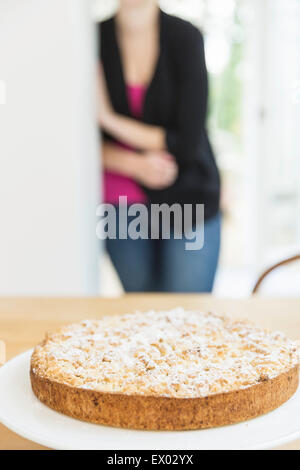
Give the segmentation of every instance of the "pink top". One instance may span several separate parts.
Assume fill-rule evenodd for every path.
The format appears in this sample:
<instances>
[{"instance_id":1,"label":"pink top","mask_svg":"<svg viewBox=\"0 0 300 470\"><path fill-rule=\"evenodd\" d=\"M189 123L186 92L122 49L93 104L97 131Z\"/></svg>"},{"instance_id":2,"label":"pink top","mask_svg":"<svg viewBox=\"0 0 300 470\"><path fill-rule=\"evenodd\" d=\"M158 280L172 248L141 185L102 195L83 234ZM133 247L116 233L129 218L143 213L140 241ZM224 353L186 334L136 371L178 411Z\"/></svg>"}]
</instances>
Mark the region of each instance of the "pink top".
<instances>
[{"instance_id":1,"label":"pink top","mask_svg":"<svg viewBox=\"0 0 300 470\"><path fill-rule=\"evenodd\" d=\"M133 179L111 171L104 171L104 201L108 203L118 204L119 200L119 196L127 196L128 203L143 203L147 202L147 196L138 184ZM126 89L131 116L139 120L142 116L146 87L138 85L127 85ZM128 145L119 142L116 144L122 148L132 150Z\"/></svg>"}]
</instances>

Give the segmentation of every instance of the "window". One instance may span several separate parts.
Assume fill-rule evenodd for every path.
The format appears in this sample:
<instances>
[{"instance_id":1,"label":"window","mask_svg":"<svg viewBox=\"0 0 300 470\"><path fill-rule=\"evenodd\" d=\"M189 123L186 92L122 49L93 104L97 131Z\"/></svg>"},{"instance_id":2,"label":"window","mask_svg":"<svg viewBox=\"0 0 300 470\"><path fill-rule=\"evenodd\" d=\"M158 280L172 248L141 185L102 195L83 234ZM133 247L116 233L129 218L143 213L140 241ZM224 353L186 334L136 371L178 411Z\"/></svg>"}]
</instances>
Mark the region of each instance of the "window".
<instances>
[{"instance_id":1,"label":"window","mask_svg":"<svg viewBox=\"0 0 300 470\"><path fill-rule=\"evenodd\" d=\"M256 275L267 265L300 250L300 96L300 0L160 0L161 7L167 12L189 20L202 30L205 40L206 57L210 80L210 101L208 125L222 175L223 185L222 203L224 214L222 254L220 270L221 280L219 284L221 293L229 292L233 296L235 289L248 294ZM116 1L94 1L94 12L97 18L102 18L111 14L116 6ZM242 278L241 272L245 273L245 290L235 287L227 271L233 272L236 280Z\"/></svg>"}]
</instances>

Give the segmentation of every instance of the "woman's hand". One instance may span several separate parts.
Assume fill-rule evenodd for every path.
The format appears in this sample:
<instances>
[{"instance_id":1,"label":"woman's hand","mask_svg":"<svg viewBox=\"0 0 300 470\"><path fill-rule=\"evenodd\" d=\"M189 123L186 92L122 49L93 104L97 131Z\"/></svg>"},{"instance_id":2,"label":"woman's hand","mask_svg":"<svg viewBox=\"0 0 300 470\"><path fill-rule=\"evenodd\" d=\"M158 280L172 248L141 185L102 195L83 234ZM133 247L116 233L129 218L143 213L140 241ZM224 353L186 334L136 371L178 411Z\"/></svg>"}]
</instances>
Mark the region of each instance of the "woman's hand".
<instances>
[{"instance_id":1,"label":"woman's hand","mask_svg":"<svg viewBox=\"0 0 300 470\"><path fill-rule=\"evenodd\" d=\"M149 151L139 156L136 162L136 166L134 170L134 178L141 184L150 189L164 189L172 185L176 180L178 173L178 167L174 157L166 152L154 151Z\"/></svg>"},{"instance_id":2,"label":"woman's hand","mask_svg":"<svg viewBox=\"0 0 300 470\"><path fill-rule=\"evenodd\" d=\"M178 172L177 165L172 155L165 152L148 152L141 154L131 150L123 149L110 142L104 142L102 151L103 163L104 166L107 170L119 173L132 178L146 187L153 189L163 189L173 184L176 179Z\"/></svg>"},{"instance_id":3,"label":"woman's hand","mask_svg":"<svg viewBox=\"0 0 300 470\"><path fill-rule=\"evenodd\" d=\"M105 79L102 64L99 64L98 71L98 115L99 123L103 128L107 127L113 114L113 109L110 100Z\"/></svg>"}]
</instances>

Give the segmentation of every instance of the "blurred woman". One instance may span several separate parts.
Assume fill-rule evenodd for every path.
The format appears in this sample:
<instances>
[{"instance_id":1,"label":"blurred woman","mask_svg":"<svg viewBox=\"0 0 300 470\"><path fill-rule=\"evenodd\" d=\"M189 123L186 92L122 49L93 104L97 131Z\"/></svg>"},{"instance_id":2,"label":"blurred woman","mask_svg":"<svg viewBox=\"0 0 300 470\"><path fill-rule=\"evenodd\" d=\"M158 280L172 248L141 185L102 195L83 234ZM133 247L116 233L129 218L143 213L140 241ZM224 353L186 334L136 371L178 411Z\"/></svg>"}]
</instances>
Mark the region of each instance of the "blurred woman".
<instances>
[{"instance_id":1,"label":"blurred woman","mask_svg":"<svg viewBox=\"0 0 300 470\"><path fill-rule=\"evenodd\" d=\"M100 36L101 57L99 71L100 106L99 117L101 127L104 132L103 155L104 169L104 201L118 205L120 196L127 196L128 204L139 203L149 204L156 203L205 205L204 247L198 251L185 251L185 239L128 239L107 240L107 248L126 291L211 292L213 285L220 247L219 176L214 157L207 135L205 125L207 110L208 89L203 40L199 30L186 21L162 12L155 0L121 0L117 15L100 24Z\"/></svg>"}]
</instances>

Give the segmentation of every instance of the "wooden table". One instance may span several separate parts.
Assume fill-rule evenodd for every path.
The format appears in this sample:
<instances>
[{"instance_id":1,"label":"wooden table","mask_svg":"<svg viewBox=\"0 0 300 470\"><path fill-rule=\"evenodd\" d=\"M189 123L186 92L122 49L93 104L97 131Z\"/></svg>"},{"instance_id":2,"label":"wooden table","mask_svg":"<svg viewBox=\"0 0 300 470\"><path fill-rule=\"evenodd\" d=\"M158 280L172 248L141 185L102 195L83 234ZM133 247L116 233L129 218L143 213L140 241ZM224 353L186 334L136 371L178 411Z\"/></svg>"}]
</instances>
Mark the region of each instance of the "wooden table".
<instances>
[{"instance_id":1,"label":"wooden table","mask_svg":"<svg viewBox=\"0 0 300 470\"><path fill-rule=\"evenodd\" d=\"M7 348L7 360L32 347L42 339L46 331L51 331L64 324L88 318L97 318L109 314L126 313L137 310L166 309L178 306L195 309L214 310L219 313L224 313L239 317L247 317L261 325L273 329L280 329L293 339L300 339L300 299L265 299L253 296L251 299L239 300L221 299L206 295L182 295L130 294L115 299L103 298L32 298L0 298L0 340L5 341ZM0 450L7 449L43 449L43 447L24 439L10 431L0 424ZM300 449L300 440L291 444L283 446L280 449Z\"/></svg>"}]
</instances>

